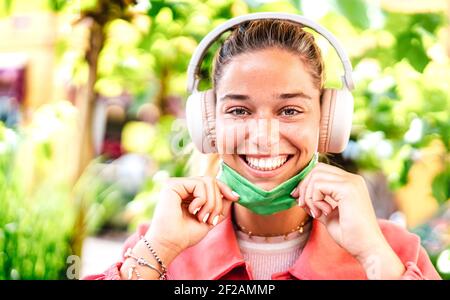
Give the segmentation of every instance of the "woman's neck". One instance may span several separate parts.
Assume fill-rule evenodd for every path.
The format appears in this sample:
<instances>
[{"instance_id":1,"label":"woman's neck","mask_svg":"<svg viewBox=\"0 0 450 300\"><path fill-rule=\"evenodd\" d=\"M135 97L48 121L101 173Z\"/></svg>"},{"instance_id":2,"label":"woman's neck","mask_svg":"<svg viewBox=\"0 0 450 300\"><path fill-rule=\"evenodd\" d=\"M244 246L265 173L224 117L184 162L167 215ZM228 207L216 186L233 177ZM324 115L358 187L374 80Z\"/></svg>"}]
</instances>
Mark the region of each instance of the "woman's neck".
<instances>
[{"instance_id":1,"label":"woman's neck","mask_svg":"<svg viewBox=\"0 0 450 300\"><path fill-rule=\"evenodd\" d=\"M254 213L245 207L236 203L233 206L233 216L234 220L239 226L244 227L254 235L258 235L262 236L267 235L282 235L289 232L307 220L308 216L303 208L296 206L272 215L260 215Z\"/></svg>"}]
</instances>

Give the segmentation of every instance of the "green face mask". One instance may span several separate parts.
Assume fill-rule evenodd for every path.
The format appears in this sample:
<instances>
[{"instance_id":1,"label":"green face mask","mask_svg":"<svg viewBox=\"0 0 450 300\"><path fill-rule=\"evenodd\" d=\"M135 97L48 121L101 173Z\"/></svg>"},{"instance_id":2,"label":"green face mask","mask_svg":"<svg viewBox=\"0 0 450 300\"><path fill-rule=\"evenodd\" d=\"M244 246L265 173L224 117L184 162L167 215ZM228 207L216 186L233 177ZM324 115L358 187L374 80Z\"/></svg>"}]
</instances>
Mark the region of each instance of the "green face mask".
<instances>
[{"instance_id":1,"label":"green face mask","mask_svg":"<svg viewBox=\"0 0 450 300\"><path fill-rule=\"evenodd\" d=\"M266 191L260 188L249 181L222 161L220 165L220 169L217 178L226 184L240 196L238 203L253 211L254 213L264 215L273 214L290 208L296 204L295 199L290 194L295 187L303 180L316 164L318 159L318 155L316 152L308 165L298 174L269 191Z\"/></svg>"}]
</instances>

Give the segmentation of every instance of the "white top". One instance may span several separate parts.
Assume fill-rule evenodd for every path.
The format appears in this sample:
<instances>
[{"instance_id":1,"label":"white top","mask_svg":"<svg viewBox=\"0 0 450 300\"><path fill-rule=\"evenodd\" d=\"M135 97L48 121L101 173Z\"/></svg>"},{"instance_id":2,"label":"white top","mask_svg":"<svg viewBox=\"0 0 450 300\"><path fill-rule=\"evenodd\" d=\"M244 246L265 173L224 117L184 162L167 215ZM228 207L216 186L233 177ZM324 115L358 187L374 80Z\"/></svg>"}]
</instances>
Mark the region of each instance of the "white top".
<instances>
[{"instance_id":1,"label":"white top","mask_svg":"<svg viewBox=\"0 0 450 300\"><path fill-rule=\"evenodd\" d=\"M280 236L268 238L260 237L250 237L244 232L237 230L236 231L237 240L244 259L251 267L253 279L258 280L271 280L273 274L286 271L293 265L300 255L308 239L312 222L308 222L304 227L304 232L301 234L297 232L289 234L286 238L284 236Z\"/></svg>"}]
</instances>

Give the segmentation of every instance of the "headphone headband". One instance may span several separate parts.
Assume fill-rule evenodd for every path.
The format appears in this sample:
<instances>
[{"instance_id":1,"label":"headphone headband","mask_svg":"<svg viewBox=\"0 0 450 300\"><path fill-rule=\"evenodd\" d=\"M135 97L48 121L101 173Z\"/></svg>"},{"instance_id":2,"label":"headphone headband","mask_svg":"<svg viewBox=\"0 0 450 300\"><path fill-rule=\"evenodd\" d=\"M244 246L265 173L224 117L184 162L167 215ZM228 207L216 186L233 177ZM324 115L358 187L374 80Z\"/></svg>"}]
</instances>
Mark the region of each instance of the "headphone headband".
<instances>
[{"instance_id":1,"label":"headphone headband","mask_svg":"<svg viewBox=\"0 0 450 300\"><path fill-rule=\"evenodd\" d=\"M197 91L200 78L199 75L200 64L209 47L225 32L238 25L247 21L262 19L272 19L287 20L306 26L326 38L336 51L341 61L344 68L344 74L342 77L344 85L350 90L354 90L354 84L352 76L352 67L349 58L336 38L326 29L315 22L300 15L285 13L281 13L263 12L244 15L233 18L218 26L206 35L197 47L189 63L187 74L188 75L187 84L187 91L190 93Z\"/></svg>"}]
</instances>

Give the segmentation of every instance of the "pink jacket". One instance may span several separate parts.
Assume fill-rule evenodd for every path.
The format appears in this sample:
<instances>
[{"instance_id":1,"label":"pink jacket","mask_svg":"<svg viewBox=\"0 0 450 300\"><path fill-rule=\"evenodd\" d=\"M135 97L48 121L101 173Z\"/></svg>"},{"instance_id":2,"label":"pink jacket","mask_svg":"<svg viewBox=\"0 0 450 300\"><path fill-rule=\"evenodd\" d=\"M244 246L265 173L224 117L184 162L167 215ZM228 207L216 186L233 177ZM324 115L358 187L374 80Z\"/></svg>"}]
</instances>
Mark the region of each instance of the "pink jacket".
<instances>
[{"instance_id":1,"label":"pink jacket","mask_svg":"<svg viewBox=\"0 0 450 300\"><path fill-rule=\"evenodd\" d=\"M210 280L223 279L247 280L252 279L252 267L245 262L239 248L230 216L209 232L206 237L197 244L183 251L168 267L168 279ZM284 272L273 274L271 278L275 280L292 279L367 279L364 270L358 261L332 239L323 224L314 219L310 236L301 254L293 266ZM418 236L386 220L379 220L380 227L387 241L407 268L401 279L441 279L439 275L434 268L425 250L420 244L420 240ZM122 261L116 263L100 274L86 276L82 279L92 280L106 280L121 279L120 272ZM137 233L129 237L125 243L123 253L129 248L136 244L140 235L144 235L148 229L149 224L144 224L138 227Z\"/></svg>"}]
</instances>

